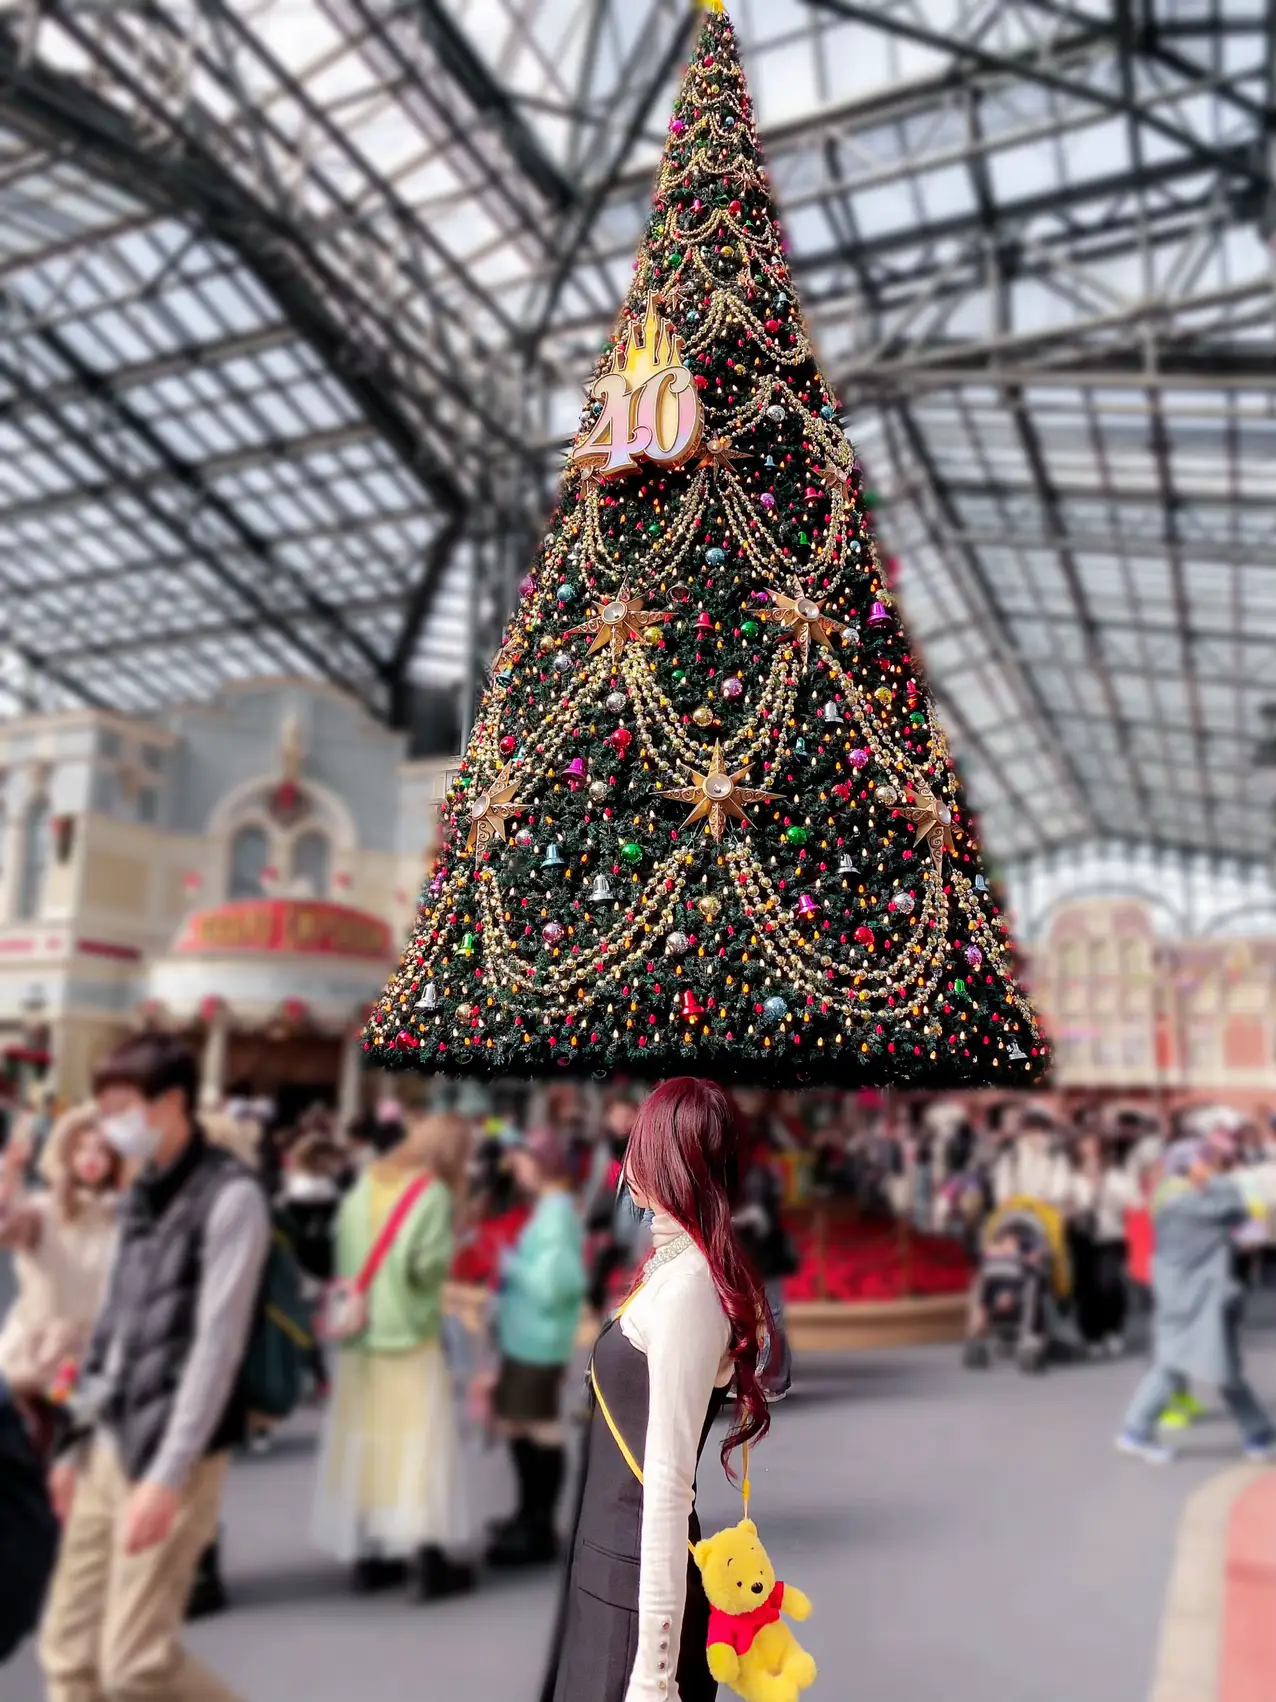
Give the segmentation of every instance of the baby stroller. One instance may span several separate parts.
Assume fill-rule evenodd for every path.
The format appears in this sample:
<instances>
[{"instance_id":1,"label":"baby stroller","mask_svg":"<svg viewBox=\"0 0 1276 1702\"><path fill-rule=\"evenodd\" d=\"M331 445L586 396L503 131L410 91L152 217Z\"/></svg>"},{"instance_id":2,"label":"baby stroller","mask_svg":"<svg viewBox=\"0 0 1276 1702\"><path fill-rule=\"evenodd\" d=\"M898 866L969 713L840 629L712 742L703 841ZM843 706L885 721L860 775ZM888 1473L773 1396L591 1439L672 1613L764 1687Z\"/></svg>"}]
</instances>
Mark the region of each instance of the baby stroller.
<instances>
[{"instance_id":1,"label":"baby stroller","mask_svg":"<svg viewBox=\"0 0 1276 1702\"><path fill-rule=\"evenodd\" d=\"M1038 1200L1019 1198L1009 1201L991 1217L984 1230L979 1267L973 1288L964 1362L970 1369L987 1369L996 1354L1013 1355L1021 1371L1041 1373L1058 1338L1059 1307L1070 1297L1071 1279L1064 1223L1058 1211Z\"/></svg>"}]
</instances>

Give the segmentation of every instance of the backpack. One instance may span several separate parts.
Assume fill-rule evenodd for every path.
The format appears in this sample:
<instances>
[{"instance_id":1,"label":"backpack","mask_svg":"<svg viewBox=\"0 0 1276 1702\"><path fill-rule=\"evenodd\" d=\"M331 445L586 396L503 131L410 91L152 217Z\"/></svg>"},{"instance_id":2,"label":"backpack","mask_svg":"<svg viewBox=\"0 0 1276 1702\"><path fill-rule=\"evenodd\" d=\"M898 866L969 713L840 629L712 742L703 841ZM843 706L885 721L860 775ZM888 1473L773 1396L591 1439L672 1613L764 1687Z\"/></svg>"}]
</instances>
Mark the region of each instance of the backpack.
<instances>
[{"instance_id":1,"label":"backpack","mask_svg":"<svg viewBox=\"0 0 1276 1702\"><path fill-rule=\"evenodd\" d=\"M254 1320L239 1378L239 1402L247 1412L276 1420L288 1418L300 1403L314 1342L311 1308L305 1297L303 1276L289 1235L277 1223L272 1226L271 1242L261 1281Z\"/></svg>"}]
</instances>

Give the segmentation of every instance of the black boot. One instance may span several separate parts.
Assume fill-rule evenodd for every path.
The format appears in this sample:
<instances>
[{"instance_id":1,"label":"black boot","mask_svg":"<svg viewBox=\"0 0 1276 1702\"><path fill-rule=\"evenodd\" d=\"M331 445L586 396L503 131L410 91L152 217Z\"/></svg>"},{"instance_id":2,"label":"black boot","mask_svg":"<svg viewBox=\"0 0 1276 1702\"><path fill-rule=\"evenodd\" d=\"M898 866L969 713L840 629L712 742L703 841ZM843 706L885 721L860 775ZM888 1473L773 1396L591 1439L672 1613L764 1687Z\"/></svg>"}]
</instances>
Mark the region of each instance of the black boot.
<instances>
[{"instance_id":1,"label":"black boot","mask_svg":"<svg viewBox=\"0 0 1276 1702\"><path fill-rule=\"evenodd\" d=\"M359 1560L353 1568L352 1582L355 1593L365 1595L402 1587L408 1577L408 1566L405 1561L386 1559L376 1556L370 1556Z\"/></svg>"},{"instance_id":2,"label":"black boot","mask_svg":"<svg viewBox=\"0 0 1276 1702\"><path fill-rule=\"evenodd\" d=\"M215 1539L201 1554L186 1606L186 1620L194 1620L219 1614L227 1608L228 1600L220 1570L219 1539Z\"/></svg>"},{"instance_id":3,"label":"black boot","mask_svg":"<svg viewBox=\"0 0 1276 1702\"><path fill-rule=\"evenodd\" d=\"M533 1470L531 1459L535 1447L526 1437L519 1437L510 1442L510 1451L517 1487L517 1508L512 1516L492 1522L489 1528L492 1539L498 1541L508 1536L528 1523L530 1504L529 1487Z\"/></svg>"},{"instance_id":4,"label":"black boot","mask_svg":"<svg viewBox=\"0 0 1276 1702\"><path fill-rule=\"evenodd\" d=\"M439 1547L429 1546L420 1550L419 1594L421 1601L434 1601L470 1592L476 1587L473 1567L450 1561Z\"/></svg>"},{"instance_id":5,"label":"black boot","mask_svg":"<svg viewBox=\"0 0 1276 1702\"><path fill-rule=\"evenodd\" d=\"M547 1564L557 1557L558 1547L554 1524L555 1513L564 1473L564 1451L561 1446L547 1447L529 1445L526 1520L509 1528L494 1542L488 1552L488 1563L495 1567L511 1568Z\"/></svg>"},{"instance_id":6,"label":"black boot","mask_svg":"<svg viewBox=\"0 0 1276 1702\"><path fill-rule=\"evenodd\" d=\"M566 1464L566 1449L561 1444L538 1449L541 1459L538 1483L540 1493L534 1516L547 1560L555 1560L558 1554L557 1513L565 1476Z\"/></svg>"}]
</instances>

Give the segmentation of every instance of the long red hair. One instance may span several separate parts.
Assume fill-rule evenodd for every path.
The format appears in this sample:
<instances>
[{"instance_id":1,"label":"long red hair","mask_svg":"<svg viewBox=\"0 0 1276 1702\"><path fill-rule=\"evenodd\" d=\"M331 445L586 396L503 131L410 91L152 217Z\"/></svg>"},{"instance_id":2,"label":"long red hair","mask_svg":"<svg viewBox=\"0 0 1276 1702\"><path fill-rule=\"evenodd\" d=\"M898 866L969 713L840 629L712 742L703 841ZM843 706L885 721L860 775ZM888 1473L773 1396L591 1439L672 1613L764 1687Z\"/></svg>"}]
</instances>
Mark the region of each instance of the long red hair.
<instances>
[{"instance_id":1,"label":"long red hair","mask_svg":"<svg viewBox=\"0 0 1276 1702\"><path fill-rule=\"evenodd\" d=\"M723 1464L730 1470L730 1454L744 1443L760 1439L769 1428L769 1409L758 1378L761 1329L769 1320L764 1291L738 1241L731 1218L746 1160L744 1126L732 1098L715 1083L685 1076L665 1082L655 1090L638 1111L625 1157L625 1173L631 1184L685 1228L706 1259L731 1332L729 1349L735 1372L736 1407L733 1425L721 1449Z\"/></svg>"}]
</instances>

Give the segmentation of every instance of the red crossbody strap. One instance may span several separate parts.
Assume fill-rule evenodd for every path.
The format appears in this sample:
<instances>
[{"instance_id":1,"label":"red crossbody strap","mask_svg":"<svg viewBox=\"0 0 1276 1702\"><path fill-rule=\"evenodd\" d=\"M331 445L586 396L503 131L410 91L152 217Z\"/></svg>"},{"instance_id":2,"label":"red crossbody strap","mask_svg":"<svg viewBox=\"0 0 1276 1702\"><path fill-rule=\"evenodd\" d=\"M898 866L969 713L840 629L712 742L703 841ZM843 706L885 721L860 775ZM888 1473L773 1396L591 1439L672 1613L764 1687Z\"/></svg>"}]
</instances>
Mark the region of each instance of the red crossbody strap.
<instances>
[{"instance_id":1,"label":"red crossbody strap","mask_svg":"<svg viewBox=\"0 0 1276 1702\"><path fill-rule=\"evenodd\" d=\"M427 1174L415 1178L400 1195L384 1224L355 1282L355 1290L362 1295L368 1292L381 1266L388 1255L405 1221L424 1192L433 1183L433 1177Z\"/></svg>"}]
</instances>

